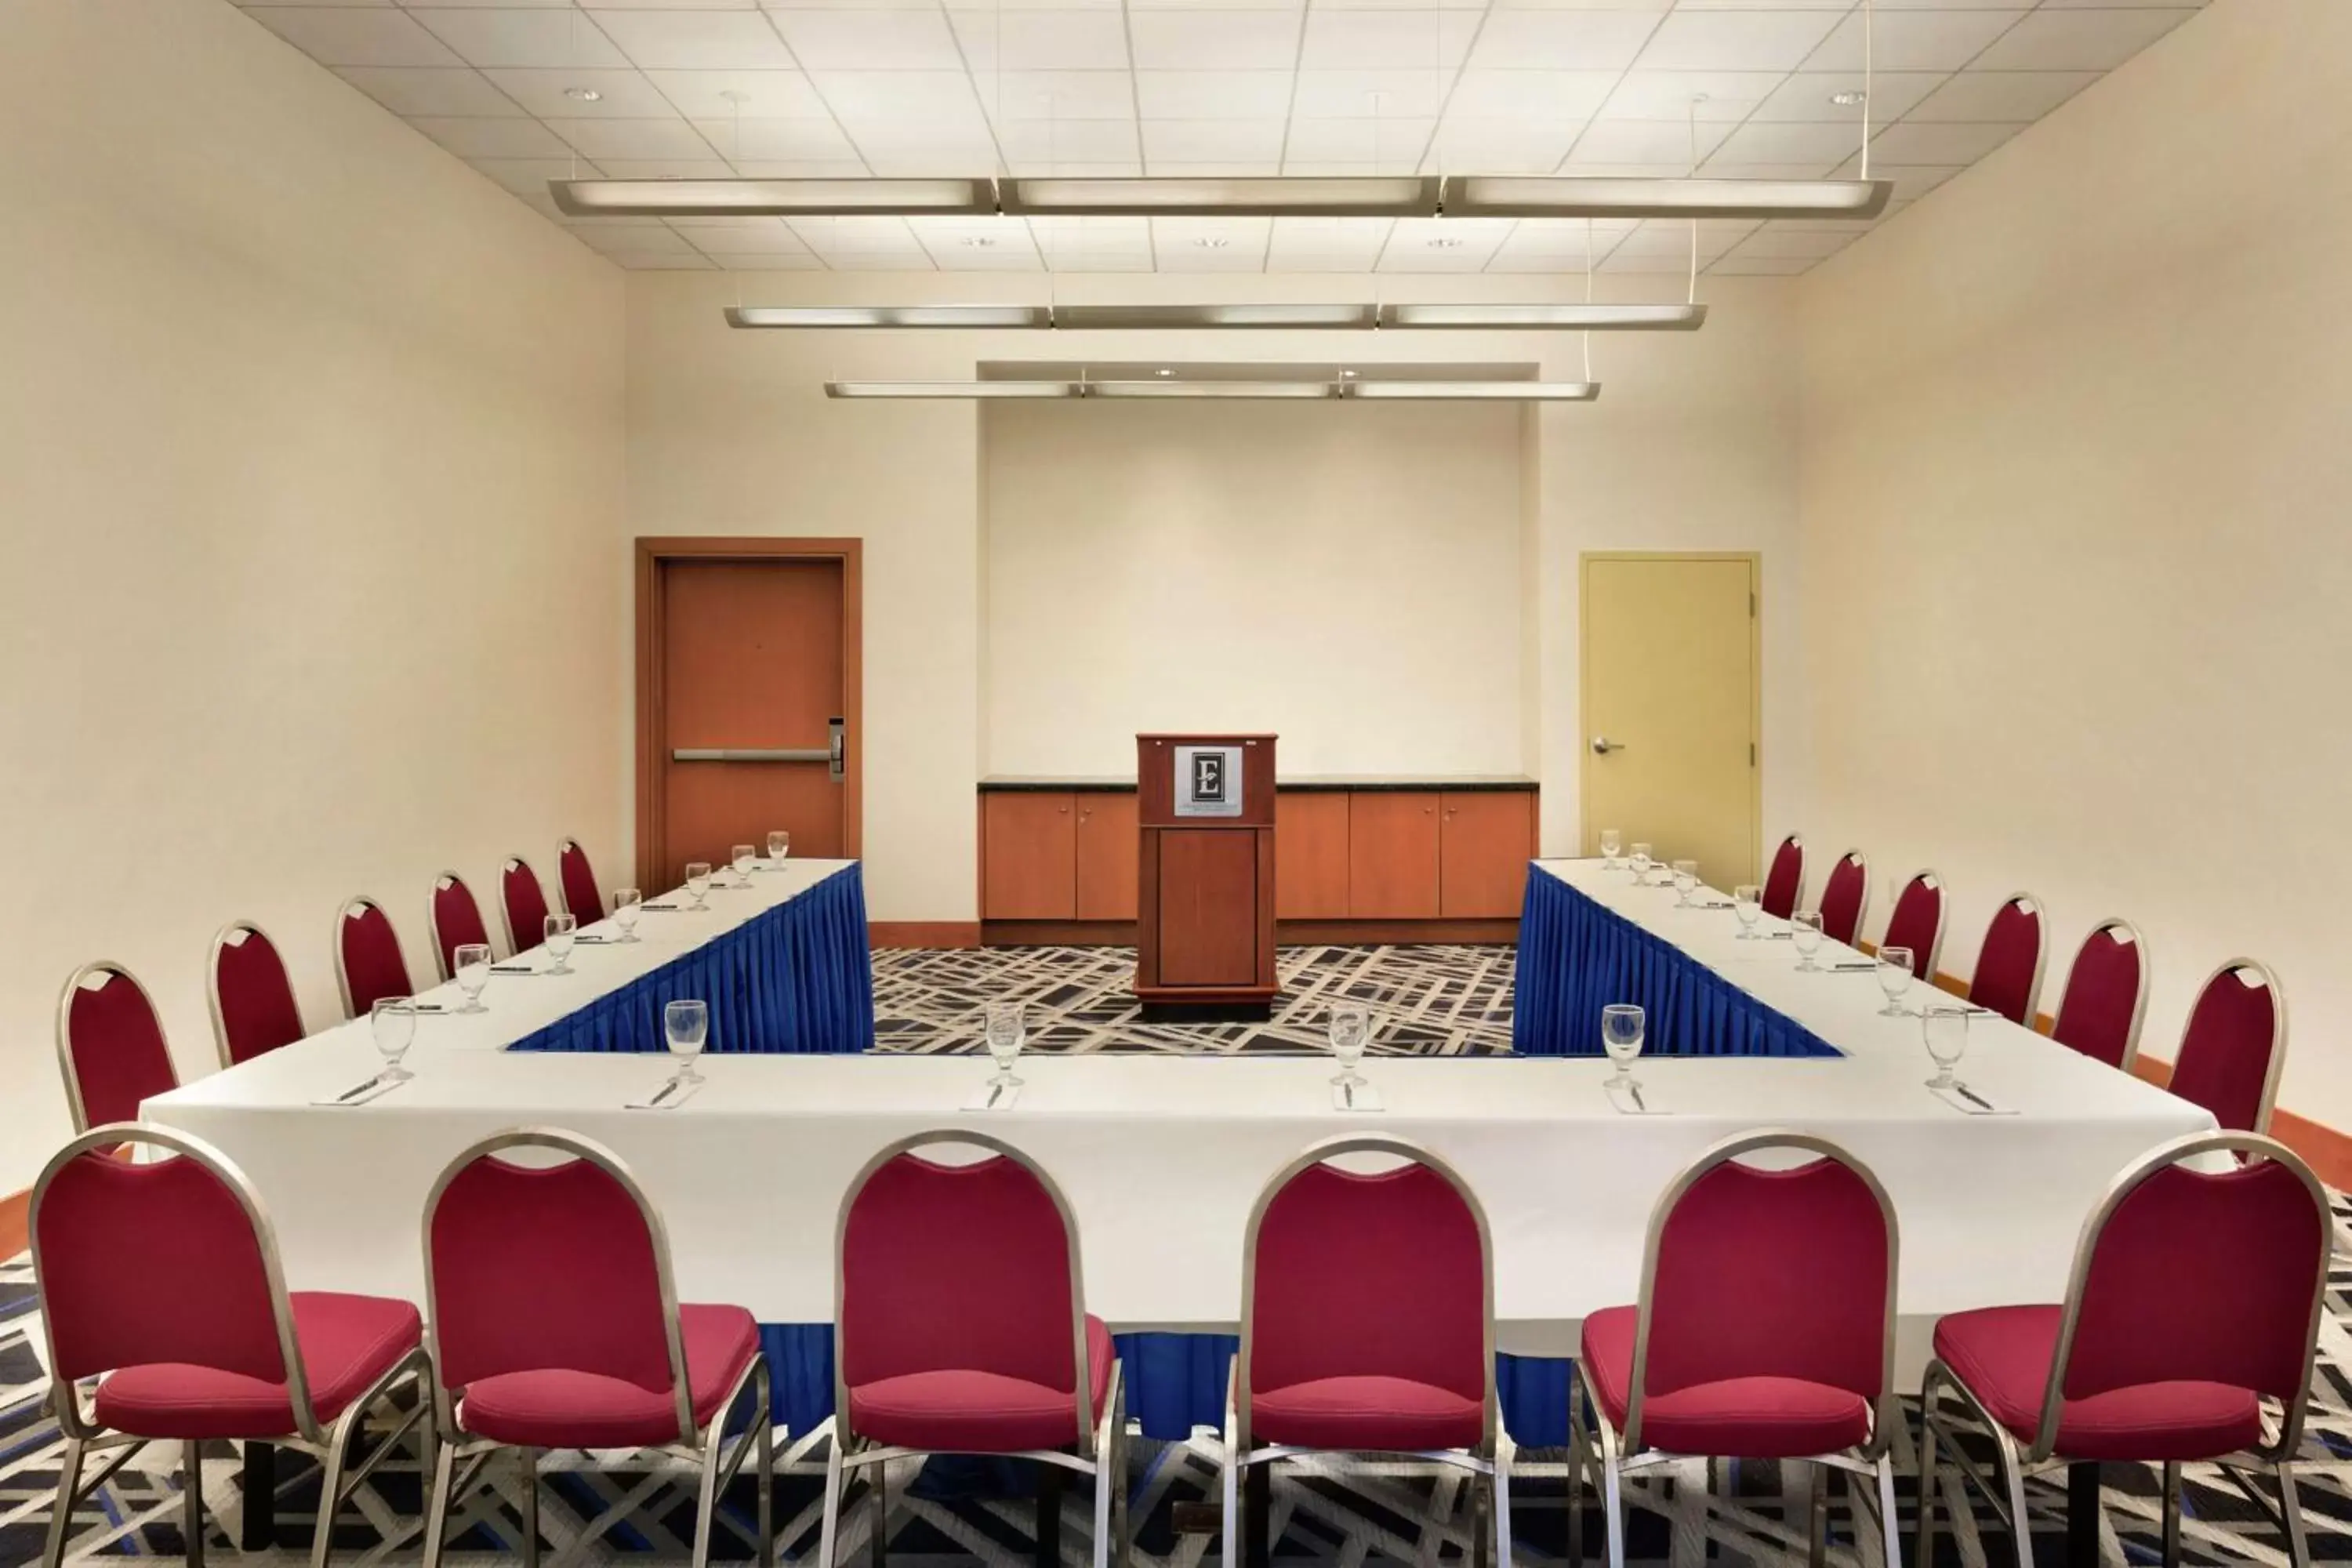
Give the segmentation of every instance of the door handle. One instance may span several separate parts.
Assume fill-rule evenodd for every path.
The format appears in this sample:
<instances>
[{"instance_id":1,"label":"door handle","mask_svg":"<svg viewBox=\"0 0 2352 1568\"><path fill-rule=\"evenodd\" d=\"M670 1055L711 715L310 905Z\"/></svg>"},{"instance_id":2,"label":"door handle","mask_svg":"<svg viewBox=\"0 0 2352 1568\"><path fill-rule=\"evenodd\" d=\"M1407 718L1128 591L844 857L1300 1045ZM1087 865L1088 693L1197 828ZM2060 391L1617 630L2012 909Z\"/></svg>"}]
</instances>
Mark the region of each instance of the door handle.
<instances>
[{"instance_id":1,"label":"door handle","mask_svg":"<svg viewBox=\"0 0 2352 1568\"><path fill-rule=\"evenodd\" d=\"M738 763L803 763L830 761L836 753L826 748L678 748L672 751L672 761L677 763L711 762Z\"/></svg>"},{"instance_id":2,"label":"door handle","mask_svg":"<svg viewBox=\"0 0 2352 1568\"><path fill-rule=\"evenodd\" d=\"M1594 754L1604 756L1616 751L1626 749L1626 743L1610 741L1604 736L1596 736L1590 742L1591 749Z\"/></svg>"},{"instance_id":3,"label":"door handle","mask_svg":"<svg viewBox=\"0 0 2352 1568\"><path fill-rule=\"evenodd\" d=\"M826 760L828 763L828 774L830 782L840 783L844 780L845 772L845 721L842 716L833 716L828 722L828 743Z\"/></svg>"}]
</instances>

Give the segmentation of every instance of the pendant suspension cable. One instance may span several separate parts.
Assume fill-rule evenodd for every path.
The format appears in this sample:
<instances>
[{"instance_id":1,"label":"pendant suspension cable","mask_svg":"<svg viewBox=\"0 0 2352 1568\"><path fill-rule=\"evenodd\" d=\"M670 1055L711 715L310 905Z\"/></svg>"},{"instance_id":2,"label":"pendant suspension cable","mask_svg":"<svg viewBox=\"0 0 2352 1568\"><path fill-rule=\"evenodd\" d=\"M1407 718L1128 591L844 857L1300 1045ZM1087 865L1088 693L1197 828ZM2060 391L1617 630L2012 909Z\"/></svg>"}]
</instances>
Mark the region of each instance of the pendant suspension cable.
<instances>
[{"instance_id":1,"label":"pendant suspension cable","mask_svg":"<svg viewBox=\"0 0 2352 1568\"><path fill-rule=\"evenodd\" d=\"M1706 94L1695 94L1688 104L1689 169L1691 179L1697 177L1698 148L1696 116L1698 105L1706 100ZM1689 250L1688 302L1696 303L1696 287L1699 260L1698 220L1695 216L1689 222Z\"/></svg>"},{"instance_id":2,"label":"pendant suspension cable","mask_svg":"<svg viewBox=\"0 0 2352 1568\"><path fill-rule=\"evenodd\" d=\"M1585 254L1585 303L1592 303L1594 291L1594 267L1593 219L1587 216L1584 226ZM1593 380L1591 363L1591 335L1589 329L1580 334L1582 342L1583 380L1589 384Z\"/></svg>"}]
</instances>

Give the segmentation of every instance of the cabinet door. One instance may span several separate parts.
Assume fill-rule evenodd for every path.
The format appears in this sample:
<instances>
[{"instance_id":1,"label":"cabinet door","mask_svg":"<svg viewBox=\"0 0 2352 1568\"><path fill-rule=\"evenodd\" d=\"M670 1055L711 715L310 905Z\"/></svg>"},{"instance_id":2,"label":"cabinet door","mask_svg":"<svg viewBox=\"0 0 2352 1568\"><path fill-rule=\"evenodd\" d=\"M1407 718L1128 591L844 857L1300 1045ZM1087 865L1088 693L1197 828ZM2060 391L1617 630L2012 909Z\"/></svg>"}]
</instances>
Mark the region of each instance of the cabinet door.
<instances>
[{"instance_id":1,"label":"cabinet door","mask_svg":"<svg viewBox=\"0 0 2352 1568\"><path fill-rule=\"evenodd\" d=\"M1338 792L1281 792L1276 796L1276 865L1277 918L1285 920L1343 920L1349 914L1349 795Z\"/></svg>"},{"instance_id":2,"label":"cabinet door","mask_svg":"<svg viewBox=\"0 0 2352 1568\"><path fill-rule=\"evenodd\" d=\"M1076 830L1073 795L1066 792L992 792L982 796L985 898L982 915L987 920L1071 920L1076 914Z\"/></svg>"},{"instance_id":3,"label":"cabinet door","mask_svg":"<svg viewBox=\"0 0 2352 1568\"><path fill-rule=\"evenodd\" d=\"M1427 919L1438 916L1440 906L1440 795L1434 792L1360 792L1349 799L1349 914L1356 919Z\"/></svg>"},{"instance_id":4,"label":"cabinet door","mask_svg":"<svg viewBox=\"0 0 2352 1568\"><path fill-rule=\"evenodd\" d=\"M1083 793L1076 795L1076 917L1085 921L1131 921L1137 918L1139 867L1138 795L1133 793Z\"/></svg>"},{"instance_id":5,"label":"cabinet door","mask_svg":"<svg viewBox=\"0 0 2352 1568\"><path fill-rule=\"evenodd\" d=\"M1520 911L1534 830L1532 793L1464 792L1443 795L1441 810L1442 912L1445 918L1516 918Z\"/></svg>"}]
</instances>

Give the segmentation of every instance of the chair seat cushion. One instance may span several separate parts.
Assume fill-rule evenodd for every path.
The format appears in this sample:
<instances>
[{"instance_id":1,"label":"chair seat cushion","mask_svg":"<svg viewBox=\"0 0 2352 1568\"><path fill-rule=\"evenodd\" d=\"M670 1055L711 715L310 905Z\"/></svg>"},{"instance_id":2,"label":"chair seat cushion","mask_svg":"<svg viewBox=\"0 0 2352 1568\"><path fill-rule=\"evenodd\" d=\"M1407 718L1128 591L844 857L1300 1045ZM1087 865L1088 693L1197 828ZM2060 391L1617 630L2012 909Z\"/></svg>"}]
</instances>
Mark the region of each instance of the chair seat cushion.
<instances>
[{"instance_id":1,"label":"chair seat cushion","mask_svg":"<svg viewBox=\"0 0 2352 1568\"><path fill-rule=\"evenodd\" d=\"M2259 1398L2252 1389L2185 1379L2133 1385L2063 1403L2054 1453L2067 1458L2153 1461L2211 1459L2252 1447L2263 1440ZM2056 1304L1985 1309L1949 1315L1940 1320L1934 1336L1935 1353L2000 1423L2019 1439L2031 1445L2035 1436L2063 1312Z\"/></svg>"},{"instance_id":2,"label":"chair seat cushion","mask_svg":"<svg viewBox=\"0 0 2352 1568\"><path fill-rule=\"evenodd\" d=\"M206 1367L180 1363L153 1363L120 1369L101 1382L94 1400L97 1421L118 1431L154 1438L269 1438L296 1435L286 1384ZM373 1384L421 1343L421 1318L416 1307L402 1300L326 1292L296 1292L289 1295L297 1340L317 1420L323 1426L333 1421Z\"/></svg>"},{"instance_id":3,"label":"chair seat cushion","mask_svg":"<svg viewBox=\"0 0 2352 1568\"><path fill-rule=\"evenodd\" d=\"M1793 1377L1754 1375L1719 1380L1644 1397L1641 1445L1671 1453L1759 1458L1794 1458L1841 1451L1867 1442L1871 1427L1870 1402L1855 1392ZM1581 1350L1611 1426L1622 1429L1629 1398L1638 1313L1634 1307L1618 1307L1596 1312L1584 1321Z\"/></svg>"},{"instance_id":4,"label":"chair seat cushion","mask_svg":"<svg viewBox=\"0 0 2352 1568\"><path fill-rule=\"evenodd\" d=\"M655 1447L680 1440L674 1393L668 1388L648 1389L625 1380L589 1372L551 1367L477 1379L464 1389L457 1415L459 1427L471 1434L514 1446L573 1448L628 1448ZM696 1426L707 1426L759 1350L758 1330L750 1311L732 1306L689 1304L679 1307L682 1344Z\"/></svg>"},{"instance_id":5,"label":"chair seat cushion","mask_svg":"<svg viewBox=\"0 0 2352 1568\"><path fill-rule=\"evenodd\" d=\"M1251 1436L1254 1441L1339 1450L1386 1452L1470 1447L1483 1441L1482 1399L1417 1381L1388 1375L1348 1375L1312 1380L1251 1394Z\"/></svg>"},{"instance_id":6,"label":"chair seat cushion","mask_svg":"<svg viewBox=\"0 0 2352 1568\"><path fill-rule=\"evenodd\" d=\"M930 1453L1010 1453L1069 1447L1078 1441L1072 1393L995 1372L968 1369L940 1369L877 1379L848 1389L850 1425L854 1432L873 1441ZM1107 1398L1115 1354L1110 1334L1101 1321L1089 1315L1087 1321L1093 1419L1098 1423Z\"/></svg>"}]
</instances>

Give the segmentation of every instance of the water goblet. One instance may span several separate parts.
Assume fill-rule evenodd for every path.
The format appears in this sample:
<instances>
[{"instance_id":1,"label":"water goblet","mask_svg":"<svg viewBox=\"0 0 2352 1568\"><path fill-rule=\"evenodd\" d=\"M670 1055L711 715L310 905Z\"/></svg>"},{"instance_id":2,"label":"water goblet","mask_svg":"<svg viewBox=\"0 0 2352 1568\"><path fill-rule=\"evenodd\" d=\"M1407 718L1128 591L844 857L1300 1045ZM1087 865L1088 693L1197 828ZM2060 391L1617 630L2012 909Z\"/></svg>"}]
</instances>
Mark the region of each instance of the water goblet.
<instances>
[{"instance_id":1,"label":"water goblet","mask_svg":"<svg viewBox=\"0 0 2352 1568\"><path fill-rule=\"evenodd\" d=\"M453 955L453 975L466 999L459 1012L476 1015L488 1010L480 998L488 982L492 952L488 943L464 943L456 947Z\"/></svg>"},{"instance_id":2,"label":"water goblet","mask_svg":"<svg viewBox=\"0 0 2352 1568\"><path fill-rule=\"evenodd\" d=\"M1632 846L1631 863L1636 886L1645 884L1652 863L1652 845L1637 842Z\"/></svg>"},{"instance_id":3,"label":"water goblet","mask_svg":"<svg viewBox=\"0 0 2352 1568\"><path fill-rule=\"evenodd\" d=\"M1368 1044L1370 1024L1370 1009L1360 1004L1340 1003L1330 1008L1327 1024L1328 1041L1342 1069L1331 1081L1335 1086L1349 1089L1366 1082L1356 1070Z\"/></svg>"},{"instance_id":4,"label":"water goblet","mask_svg":"<svg viewBox=\"0 0 2352 1568\"><path fill-rule=\"evenodd\" d=\"M1600 831L1598 843L1603 858L1603 869L1615 870L1620 868L1620 855L1622 845L1619 829L1606 828Z\"/></svg>"},{"instance_id":5,"label":"water goblet","mask_svg":"<svg viewBox=\"0 0 2352 1568\"><path fill-rule=\"evenodd\" d=\"M615 889L614 896L613 920L620 933L619 941L623 943L634 943L640 940L635 933L635 926L640 916L641 892L634 887Z\"/></svg>"},{"instance_id":6,"label":"water goblet","mask_svg":"<svg viewBox=\"0 0 2352 1568\"><path fill-rule=\"evenodd\" d=\"M1901 1005L1914 978L1914 953L1909 948L1899 946L1882 946L1876 952L1876 979L1887 1000L1887 1005L1879 1012L1881 1016L1906 1016L1911 1011Z\"/></svg>"},{"instance_id":7,"label":"water goblet","mask_svg":"<svg viewBox=\"0 0 2352 1568\"><path fill-rule=\"evenodd\" d=\"M1018 1002L997 1001L985 1004L983 1017L985 1045L998 1070L991 1082L992 1089L1006 1089L1020 1088L1023 1082L1013 1070L1025 1040L1025 1025L1022 1005Z\"/></svg>"},{"instance_id":8,"label":"water goblet","mask_svg":"<svg viewBox=\"0 0 2352 1568\"><path fill-rule=\"evenodd\" d=\"M1690 859L1677 859L1672 863L1673 884L1678 895L1676 902L1678 907L1686 907L1691 904L1692 895L1698 884L1698 863Z\"/></svg>"},{"instance_id":9,"label":"water goblet","mask_svg":"<svg viewBox=\"0 0 2352 1568\"><path fill-rule=\"evenodd\" d=\"M775 868L781 868L782 862L789 857L791 838L789 831L776 830L767 834L767 849L769 858Z\"/></svg>"},{"instance_id":10,"label":"water goblet","mask_svg":"<svg viewBox=\"0 0 2352 1568\"><path fill-rule=\"evenodd\" d=\"M1737 940L1756 940L1755 927L1761 914L1760 901L1761 889L1754 885L1741 885L1734 889L1733 900L1734 914L1740 926Z\"/></svg>"},{"instance_id":11,"label":"water goblet","mask_svg":"<svg viewBox=\"0 0 2352 1568\"><path fill-rule=\"evenodd\" d=\"M1616 1069L1607 1085L1608 1089L1633 1092L1639 1088L1630 1070L1642 1053L1645 1031L1645 1013L1639 1005L1606 1005L1602 1010L1602 1037L1605 1052Z\"/></svg>"},{"instance_id":12,"label":"water goblet","mask_svg":"<svg viewBox=\"0 0 2352 1568\"><path fill-rule=\"evenodd\" d=\"M730 863L736 874L738 886L746 888L750 887L750 875L755 860L755 847L749 844L739 844L732 847L730 852Z\"/></svg>"},{"instance_id":13,"label":"water goblet","mask_svg":"<svg viewBox=\"0 0 2352 1568\"><path fill-rule=\"evenodd\" d=\"M574 944L577 926L576 918L569 913L551 913L543 918L543 939L545 947L555 962L547 973L555 975L572 973L568 960Z\"/></svg>"},{"instance_id":14,"label":"water goblet","mask_svg":"<svg viewBox=\"0 0 2352 1568\"><path fill-rule=\"evenodd\" d=\"M685 879L693 908L698 910L705 908L705 901L711 884L711 866L706 862L688 862L685 868Z\"/></svg>"},{"instance_id":15,"label":"water goblet","mask_svg":"<svg viewBox=\"0 0 2352 1568\"><path fill-rule=\"evenodd\" d=\"M1800 972L1815 973L1822 971L1814 960L1823 942L1822 918L1817 910L1799 910L1792 916L1792 942L1801 959L1797 967Z\"/></svg>"},{"instance_id":16,"label":"water goblet","mask_svg":"<svg viewBox=\"0 0 2352 1568\"><path fill-rule=\"evenodd\" d=\"M1923 1037L1928 1054L1939 1071L1927 1086L1932 1089L1952 1089L1958 1085L1955 1070L1967 1048L1969 1013L1958 1005L1929 1005L1921 1011Z\"/></svg>"},{"instance_id":17,"label":"water goblet","mask_svg":"<svg viewBox=\"0 0 2352 1568\"><path fill-rule=\"evenodd\" d=\"M400 1065L413 1040L417 1016L415 1002L407 997L386 997L376 1000L371 1008L371 1026L374 1045L387 1064L382 1079L394 1082L405 1081L414 1075Z\"/></svg>"},{"instance_id":18,"label":"water goblet","mask_svg":"<svg viewBox=\"0 0 2352 1568\"><path fill-rule=\"evenodd\" d=\"M697 1083L702 1081L696 1064L708 1041L709 1012L707 1002L700 1000L679 1000L667 1003L664 1010L665 1037L667 1049L681 1064L673 1077L674 1082Z\"/></svg>"}]
</instances>

